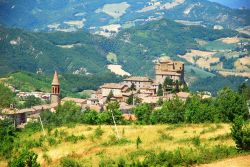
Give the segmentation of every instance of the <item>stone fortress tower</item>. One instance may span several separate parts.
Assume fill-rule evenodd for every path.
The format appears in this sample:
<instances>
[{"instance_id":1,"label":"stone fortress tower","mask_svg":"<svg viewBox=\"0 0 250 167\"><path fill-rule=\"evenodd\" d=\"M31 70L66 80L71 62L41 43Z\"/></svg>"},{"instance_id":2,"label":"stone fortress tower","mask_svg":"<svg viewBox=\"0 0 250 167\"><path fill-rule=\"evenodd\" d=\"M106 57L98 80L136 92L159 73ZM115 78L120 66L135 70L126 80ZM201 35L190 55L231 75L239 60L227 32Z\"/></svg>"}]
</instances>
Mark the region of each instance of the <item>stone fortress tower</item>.
<instances>
[{"instance_id":1,"label":"stone fortress tower","mask_svg":"<svg viewBox=\"0 0 250 167\"><path fill-rule=\"evenodd\" d=\"M171 79L174 81L178 80L180 82L185 83L184 78L184 63L176 61L168 60L164 59L160 59L155 62L155 82L159 84L163 84L164 81L166 77L172 78Z\"/></svg>"},{"instance_id":2,"label":"stone fortress tower","mask_svg":"<svg viewBox=\"0 0 250 167\"><path fill-rule=\"evenodd\" d=\"M52 90L50 100L51 98L51 104L58 104L59 106L60 102L60 85L58 77L58 75L57 71L55 71L52 83Z\"/></svg>"}]
</instances>

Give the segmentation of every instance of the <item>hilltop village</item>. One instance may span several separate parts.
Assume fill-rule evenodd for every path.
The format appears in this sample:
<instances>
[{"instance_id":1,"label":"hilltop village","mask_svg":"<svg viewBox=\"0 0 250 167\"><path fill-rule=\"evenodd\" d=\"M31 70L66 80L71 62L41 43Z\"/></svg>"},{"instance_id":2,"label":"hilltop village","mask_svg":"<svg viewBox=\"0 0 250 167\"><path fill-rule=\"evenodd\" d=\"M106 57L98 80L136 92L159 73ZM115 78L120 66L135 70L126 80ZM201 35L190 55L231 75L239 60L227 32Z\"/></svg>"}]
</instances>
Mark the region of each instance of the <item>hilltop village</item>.
<instances>
[{"instance_id":1,"label":"hilltop village","mask_svg":"<svg viewBox=\"0 0 250 167\"><path fill-rule=\"evenodd\" d=\"M163 59L158 59L155 63L155 79L143 76L132 76L125 79L120 83L106 83L99 87L99 89L92 94L90 98L86 99L73 98L69 97L60 98L60 88L61 90L58 74L55 70L54 77L52 83L52 87L50 96L48 98L48 93L36 93L36 96L46 99L50 99L50 104L39 105L19 110L12 106L3 110L1 117L2 118L10 117L14 118L17 125L23 125L28 122L34 120L38 120L42 111L46 110L50 110L51 112L55 112L58 105L63 104L68 101L72 101L82 108L82 110L90 109L95 111L100 112L104 111L107 103L111 101L115 101L119 102L121 110L125 119L129 119L132 118L130 112L134 106L140 103L149 103L156 106L157 102L161 100L161 101L171 99L175 97L179 97L180 99L185 100L191 93L186 92L187 88L184 78L184 63L181 62ZM20 92L18 95L20 98L28 95Z\"/></svg>"}]
</instances>

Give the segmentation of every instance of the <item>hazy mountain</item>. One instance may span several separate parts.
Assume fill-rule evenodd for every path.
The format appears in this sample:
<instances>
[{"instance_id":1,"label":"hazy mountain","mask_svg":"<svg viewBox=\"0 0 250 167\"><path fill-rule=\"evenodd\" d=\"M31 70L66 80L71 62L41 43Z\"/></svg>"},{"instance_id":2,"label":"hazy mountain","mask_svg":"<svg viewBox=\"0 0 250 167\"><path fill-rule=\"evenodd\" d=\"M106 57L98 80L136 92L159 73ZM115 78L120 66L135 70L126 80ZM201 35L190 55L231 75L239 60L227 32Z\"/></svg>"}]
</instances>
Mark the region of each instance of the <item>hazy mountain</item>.
<instances>
[{"instance_id":1,"label":"hazy mountain","mask_svg":"<svg viewBox=\"0 0 250 167\"><path fill-rule=\"evenodd\" d=\"M94 32L98 32L100 27L103 29L108 29L114 31L120 27L125 28L138 24L160 19L163 18L182 21L188 21L189 24L199 24L209 26L219 25L225 28L234 28L242 26L249 25L250 21L249 17L250 13L249 10L236 10L205 0L125 0L70 0L72 1L64 0L9 0L11 1L1 0L0 3L0 24L7 26L23 28L37 31L41 30L48 31L74 31L78 29L85 29ZM115 27L103 27L111 24L119 24Z\"/></svg>"}]
</instances>

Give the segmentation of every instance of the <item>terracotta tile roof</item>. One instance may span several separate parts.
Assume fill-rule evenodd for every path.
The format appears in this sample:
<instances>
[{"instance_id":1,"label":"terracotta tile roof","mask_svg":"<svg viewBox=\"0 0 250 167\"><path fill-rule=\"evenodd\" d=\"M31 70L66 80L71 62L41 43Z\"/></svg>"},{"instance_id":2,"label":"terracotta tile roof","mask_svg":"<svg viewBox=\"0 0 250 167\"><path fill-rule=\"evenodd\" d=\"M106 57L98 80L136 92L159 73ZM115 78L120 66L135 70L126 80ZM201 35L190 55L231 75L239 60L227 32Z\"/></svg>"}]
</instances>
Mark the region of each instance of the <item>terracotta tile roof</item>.
<instances>
[{"instance_id":1,"label":"terracotta tile roof","mask_svg":"<svg viewBox=\"0 0 250 167\"><path fill-rule=\"evenodd\" d=\"M147 77L137 76L134 76L124 79L124 81L134 81L147 82L152 82L152 80L151 79Z\"/></svg>"},{"instance_id":2,"label":"terracotta tile roof","mask_svg":"<svg viewBox=\"0 0 250 167\"><path fill-rule=\"evenodd\" d=\"M126 87L128 86L123 84L117 83L107 83L103 85L102 84L101 88L116 89L124 89L122 88Z\"/></svg>"}]
</instances>

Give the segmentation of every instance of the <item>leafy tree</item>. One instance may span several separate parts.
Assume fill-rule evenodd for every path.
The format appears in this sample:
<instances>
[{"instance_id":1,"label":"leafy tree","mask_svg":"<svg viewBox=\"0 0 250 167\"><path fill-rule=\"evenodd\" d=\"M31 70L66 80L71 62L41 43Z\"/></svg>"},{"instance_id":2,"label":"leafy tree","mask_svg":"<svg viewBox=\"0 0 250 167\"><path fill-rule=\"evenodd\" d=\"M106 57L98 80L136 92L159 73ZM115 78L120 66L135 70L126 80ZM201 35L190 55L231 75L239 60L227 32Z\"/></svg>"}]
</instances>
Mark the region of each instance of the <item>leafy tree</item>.
<instances>
[{"instance_id":1,"label":"leafy tree","mask_svg":"<svg viewBox=\"0 0 250 167\"><path fill-rule=\"evenodd\" d=\"M218 121L220 118L220 114L218 114L216 109L213 103L213 100L211 99L204 100L198 95L193 95L186 100L185 109L185 121L189 123L198 123L211 122Z\"/></svg>"},{"instance_id":2,"label":"leafy tree","mask_svg":"<svg viewBox=\"0 0 250 167\"><path fill-rule=\"evenodd\" d=\"M237 116L234 120L231 130L231 134L236 144L236 147L240 150L250 150L250 128L247 128L242 117L243 116Z\"/></svg>"},{"instance_id":3,"label":"leafy tree","mask_svg":"<svg viewBox=\"0 0 250 167\"><path fill-rule=\"evenodd\" d=\"M80 107L75 103L71 101L67 101L69 102L65 102L63 105L59 105L57 108L55 113L50 113L52 112L46 111L42 112L41 116L43 121L48 124L62 125L70 123L77 123L81 122L81 118L82 113L81 111L81 107Z\"/></svg>"},{"instance_id":4,"label":"leafy tree","mask_svg":"<svg viewBox=\"0 0 250 167\"><path fill-rule=\"evenodd\" d=\"M163 84L163 89L166 90L172 89L174 83L172 79L168 77L166 77Z\"/></svg>"},{"instance_id":5,"label":"leafy tree","mask_svg":"<svg viewBox=\"0 0 250 167\"><path fill-rule=\"evenodd\" d=\"M224 89L220 91L218 97L217 95L216 104L219 113L221 113L224 120L228 122L229 121L233 122L234 119L238 116L243 116L244 119L246 119L248 115L248 109L246 101L244 97L240 94L236 92L235 92L229 88L224 88Z\"/></svg>"},{"instance_id":6,"label":"leafy tree","mask_svg":"<svg viewBox=\"0 0 250 167\"><path fill-rule=\"evenodd\" d=\"M174 98L174 99L167 101L164 102L161 109L158 110L153 112L151 116L151 122L156 123L179 123L184 121L185 103L181 100L178 98Z\"/></svg>"},{"instance_id":7,"label":"leafy tree","mask_svg":"<svg viewBox=\"0 0 250 167\"><path fill-rule=\"evenodd\" d=\"M88 110L84 112L82 116L82 122L88 124L97 124L98 113L96 111L90 110Z\"/></svg>"},{"instance_id":8,"label":"leafy tree","mask_svg":"<svg viewBox=\"0 0 250 167\"><path fill-rule=\"evenodd\" d=\"M30 167L40 167L40 165L41 164L37 163L37 159L38 155L33 152L31 152L27 150L23 150L19 156L14 158L12 162L11 160L8 165L10 167L27 167L25 166Z\"/></svg>"},{"instance_id":9,"label":"leafy tree","mask_svg":"<svg viewBox=\"0 0 250 167\"><path fill-rule=\"evenodd\" d=\"M127 102L127 104L131 104L129 105L135 104L135 105L141 102L141 100L137 97L134 96L134 94L132 94L128 97Z\"/></svg>"},{"instance_id":10,"label":"leafy tree","mask_svg":"<svg viewBox=\"0 0 250 167\"><path fill-rule=\"evenodd\" d=\"M5 120L0 120L0 152L0 156L7 158L11 157L12 150L14 149L14 141L16 137L14 123L13 125L13 120L9 119L3 119Z\"/></svg>"},{"instance_id":11,"label":"leafy tree","mask_svg":"<svg viewBox=\"0 0 250 167\"><path fill-rule=\"evenodd\" d=\"M9 107L11 103L12 104L14 101L14 93L7 87L0 83L0 109L2 108Z\"/></svg>"},{"instance_id":12,"label":"leafy tree","mask_svg":"<svg viewBox=\"0 0 250 167\"><path fill-rule=\"evenodd\" d=\"M243 83L239 86L238 92L244 96L245 96L246 99L250 100L250 85L247 85L245 82Z\"/></svg>"},{"instance_id":13,"label":"leafy tree","mask_svg":"<svg viewBox=\"0 0 250 167\"><path fill-rule=\"evenodd\" d=\"M175 86L173 90L171 91L174 93L176 93L180 91L180 84L178 80L177 79L174 83L174 87Z\"/></svg>"},{"instance_id":14,"label":"leafy tree","mask_svg":"<svg viewBox=\"0 0 250 167\"><path fill-rule=\"evenodd\" d=\"M159 84L157 92L157 96L163 96L163 89L162 84Z\"/></svg>"},{"instance_id":15,"label":"leafy tree","mask_svg":"<svg viewBox=\"0 0 250 167\"><path fill-rule=\"evenodd\" d=\"M24 104L24 108L29 108L36 105L40 105L42 103L41 99L36 97L32 95L33 96L30 96L26 97Z\"/></svg>"},{"instance_id":16,"label":"leafy tree","mask_svg":"<svg viewBox=\"0 0 250 167\"><path fill-rule=\"evenodd\" d=\"M107 109L111 116L112 116L112 112L114 117L114 118L117 124L121 124L123 120L122 113L120 109L120 106L118 102L109 102L107 106ZM113 121L112 122L113 124Z\"/></svg>"},{"instance_id":17,"label":"leafy tree","mask_svg":"<svg viewBox=\"0 0 250 167\"><path fill-rule=\"evenodd\" d=\"M132 83L129 89L131 91L136 91L136 87L134 83Z\"/></svg>"},{"instance_id":18,"label":"leafy tree","mask_svg":"<svg viewBox=\"0 0 250 167\"><path fill-rule=\"evenodd\" d=\"M113 92L112 90L111 90L108 95L106 101L106 102L110 102L111 98L114 97Z\"/></svg>"},{"instance_id":19,"label":"leafy tree","mask_svg":"<svg viewBox=\"0 0 250 167\"><path fill-rule=\"evenodd\" d=\"M133 113L136 115L137 119L140 124L149 124L150 122L150 116L152 112L152 106L150 104L144 103L142 104L141 104L137 106L133 109Z\"/></svg>"},{"instance_id":20,"label":"leafy tree","mask_svg":"<svg viewBox=\"0 0 250 167\"><path fill-rule=\"evenodd\" d=\"M97 123L100 124L113 124L112 117L111 113L106 111L105 111L103 112L102 112L98 114Z\"/></svg>"}]
</instances>

